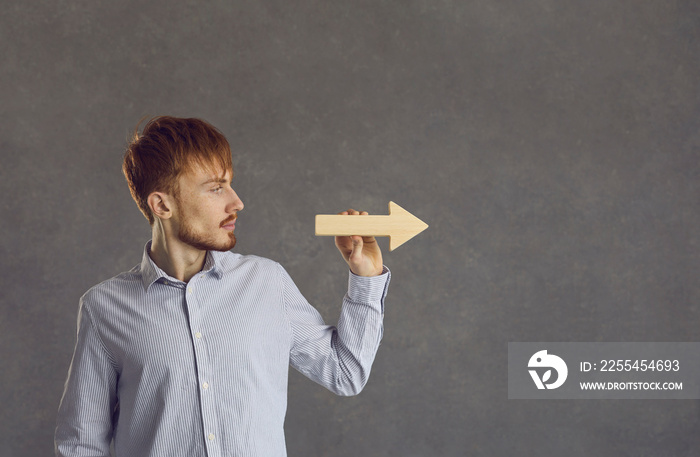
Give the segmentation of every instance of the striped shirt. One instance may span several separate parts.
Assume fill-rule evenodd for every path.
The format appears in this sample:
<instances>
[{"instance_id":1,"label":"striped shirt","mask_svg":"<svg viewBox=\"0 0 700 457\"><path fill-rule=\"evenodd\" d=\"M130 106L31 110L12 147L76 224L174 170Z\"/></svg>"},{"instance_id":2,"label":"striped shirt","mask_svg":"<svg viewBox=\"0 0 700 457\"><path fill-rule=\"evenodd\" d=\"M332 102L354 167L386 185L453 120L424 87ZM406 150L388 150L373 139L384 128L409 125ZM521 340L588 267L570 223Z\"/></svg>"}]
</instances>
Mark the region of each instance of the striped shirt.
<instances>
[{"instance_id":1,"label":"striped shirt","mask_svg":"<svg viewBox=\"0 0 700 457\"><path fill-rule=\"evenodd\" d=\"M228 252L208 252L202 271L185 283L166 275L149 257L150 242L146 246L141 264L90 289L80 300L77 341L59 410L55 440L56 456L109 456L112 439L117 457L181 457L286 456L283 426L287 403L288 365L340 396L357 394L365 384L383 333L383 307L390 276L386 268L381 276L366 278L351 274L337 327L326 325L318 312L303 297L287 273L276 261Z\"/></svg>"}]
</instances>

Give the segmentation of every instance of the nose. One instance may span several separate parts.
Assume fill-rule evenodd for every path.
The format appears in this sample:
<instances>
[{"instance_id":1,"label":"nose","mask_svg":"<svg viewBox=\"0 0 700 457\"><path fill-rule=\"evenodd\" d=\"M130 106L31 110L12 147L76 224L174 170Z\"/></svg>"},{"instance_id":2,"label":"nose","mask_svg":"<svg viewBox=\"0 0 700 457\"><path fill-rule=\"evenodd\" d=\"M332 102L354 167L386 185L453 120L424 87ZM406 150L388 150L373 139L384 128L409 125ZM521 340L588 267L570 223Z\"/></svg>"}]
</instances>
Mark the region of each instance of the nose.
<instances>
[{"instance_id":1,"label":"nose","mask_svg":"<svg viewBox=\"0 0 700 457\"><path fill-rule=\"evenodd\" d=\"M232 213L237 212L243 210L244 206L242 201L233 189L231 189L231 196L226 208L227 213Z\"/></svg>"}]
</instances>

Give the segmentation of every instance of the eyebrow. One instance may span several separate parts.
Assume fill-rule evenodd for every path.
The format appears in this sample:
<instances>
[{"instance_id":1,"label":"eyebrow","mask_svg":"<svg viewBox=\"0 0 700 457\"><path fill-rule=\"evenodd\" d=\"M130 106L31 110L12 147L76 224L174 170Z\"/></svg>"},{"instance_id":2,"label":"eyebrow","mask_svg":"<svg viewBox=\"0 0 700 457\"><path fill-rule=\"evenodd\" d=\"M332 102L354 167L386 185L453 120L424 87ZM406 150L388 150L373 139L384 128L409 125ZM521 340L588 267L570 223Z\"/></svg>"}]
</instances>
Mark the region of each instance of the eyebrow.
<instances>
[{"instance_id":1,"label":"eyebrow","mask_svg":"<svg viewBox=\"0 0 700 457\"><path fill-rule=\"evenodd\" d=\"M208 184L214 182L228 182L228 179L220 178L212 178L203 182L202 184Z\"/></svg>"},{"instance_id":2,"label":"eyebrow","mask_svg":"<svg viewBox=\"0 0 700 457\"><path fill-rule=\"evenodd\" d=\"M202 183L202 185L206 185L212 183L226 183L230 181L222 177L215 177L217 178L212 178Z\"/></svg>"}]
</instances>

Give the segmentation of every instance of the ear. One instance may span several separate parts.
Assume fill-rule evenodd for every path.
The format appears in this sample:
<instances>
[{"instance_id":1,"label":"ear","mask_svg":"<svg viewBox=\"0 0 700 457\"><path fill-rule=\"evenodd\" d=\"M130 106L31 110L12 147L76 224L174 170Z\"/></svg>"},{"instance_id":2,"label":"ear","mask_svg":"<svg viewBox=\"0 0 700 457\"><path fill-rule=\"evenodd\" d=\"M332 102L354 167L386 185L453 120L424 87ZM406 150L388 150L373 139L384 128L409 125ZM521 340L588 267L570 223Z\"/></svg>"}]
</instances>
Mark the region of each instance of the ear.
<instances>
[{"instance_id":1,"label":"ear","mask_svg":"<svg viewBox=\"0 0 700 457\"><path fill-rule=\"evenodd\" d=\"M147 201L154 217L161 219L168 219L172 217L173 213L173 201L170 195L160 192L153 192L148 197Z\"/></svg>"}]
</instances>

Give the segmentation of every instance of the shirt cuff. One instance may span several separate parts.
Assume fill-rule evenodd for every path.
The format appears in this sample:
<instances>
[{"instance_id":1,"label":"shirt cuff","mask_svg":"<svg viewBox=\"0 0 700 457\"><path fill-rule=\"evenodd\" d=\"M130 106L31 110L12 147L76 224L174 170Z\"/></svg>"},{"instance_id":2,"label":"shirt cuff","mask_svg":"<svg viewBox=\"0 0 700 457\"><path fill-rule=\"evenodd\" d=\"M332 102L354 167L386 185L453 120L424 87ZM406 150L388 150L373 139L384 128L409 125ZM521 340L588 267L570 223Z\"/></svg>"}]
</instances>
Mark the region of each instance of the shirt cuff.
<instances>
[{"instance_id":1,"label":"shirt cuff","mask_svg":"<svg viewBox=\"0 0 700 457\"><path fill-rule=\"evenodd\" d=\"M383 270L381 274L377 276L366 277L357 275L349 270L348 291L348 296L350 300L354 302L365 303L380 301L385 297L388 286L391 276L390 270L384 265Z\"/></svg>"}]
</instances>

